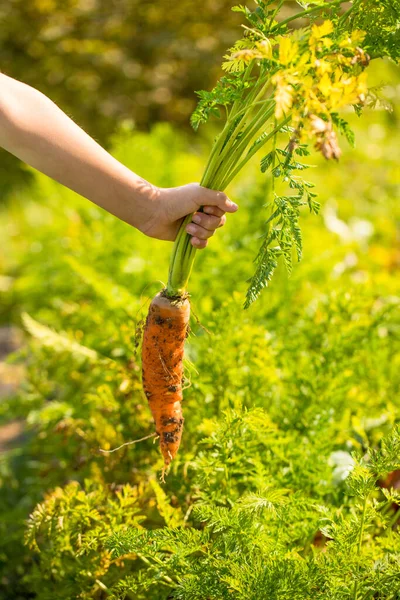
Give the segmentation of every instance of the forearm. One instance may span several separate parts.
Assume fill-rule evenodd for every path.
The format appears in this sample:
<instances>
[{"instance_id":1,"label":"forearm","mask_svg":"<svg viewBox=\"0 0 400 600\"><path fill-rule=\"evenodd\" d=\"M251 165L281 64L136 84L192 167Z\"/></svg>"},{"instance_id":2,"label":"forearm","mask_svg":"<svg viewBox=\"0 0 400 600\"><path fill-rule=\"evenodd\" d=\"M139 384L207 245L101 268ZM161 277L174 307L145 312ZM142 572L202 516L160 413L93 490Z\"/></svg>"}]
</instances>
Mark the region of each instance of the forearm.
<instances>
[{"instance_id":1,"label":"forearm","mask_svg":"<svg viewBox=\"0 0 400 600\"><path fill-rule=\"evenodd\" d=\"M0 74L0 145L25 162L102 207L123 220L135 226L142 224L149 211L149 203L156 199L159 192L157 188L133 173L111 156L60 110L57 106L41 93L22 83Z\"/></svg>"},{"instance_id":2,"label":"forearm","mask_svg":"<svg viewBox=\"0 0 400 600\"><path fill-rule=\"evenodd\" d=\"M172 188L159 188L144 180L116 160L82 130L45 96L32 88L0 73L0 146L4 148L28 164L95 203L114 215L132 225L147 235L158 239L174 241L183 219L188 215L193 215L193 222L187 224L186 231L192 236L191 243L197 248L204 248L216 229L225 223L225 212L235 212L238 207L223 193L207 189L194 183ZM203 211L197 213L201 206Z\"/></svg>"}]
</instances>

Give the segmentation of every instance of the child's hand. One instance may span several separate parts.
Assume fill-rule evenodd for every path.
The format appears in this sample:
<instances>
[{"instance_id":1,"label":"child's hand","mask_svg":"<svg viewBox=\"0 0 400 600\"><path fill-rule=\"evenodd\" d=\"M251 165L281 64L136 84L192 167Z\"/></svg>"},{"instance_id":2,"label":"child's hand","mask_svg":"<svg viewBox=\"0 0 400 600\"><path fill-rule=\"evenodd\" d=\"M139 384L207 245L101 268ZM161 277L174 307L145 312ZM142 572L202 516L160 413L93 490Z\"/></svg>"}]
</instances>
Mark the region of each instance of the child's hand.
<instances>
[{"instance_id":1,"label":"child's hand","mask_svg":"<svg viewBox=\"0 0 400 600\"><path fill-rule=\"evenodd\" d=\"M239 208L224 193L205 188L196 183L174 188L156 188L152 194L152 213L148 220L139 228L142 232L151 237L163 240L175 240L180 225L184 217L193 213L192 222L186 226L186 232L192 235L191 243L194 247L201 249L207 246L208 240L214 233L216 229L224 225L226 221L225 213L234 213ZM203 207L201 212L196 211Z\"/></svg>"}]
</instances>

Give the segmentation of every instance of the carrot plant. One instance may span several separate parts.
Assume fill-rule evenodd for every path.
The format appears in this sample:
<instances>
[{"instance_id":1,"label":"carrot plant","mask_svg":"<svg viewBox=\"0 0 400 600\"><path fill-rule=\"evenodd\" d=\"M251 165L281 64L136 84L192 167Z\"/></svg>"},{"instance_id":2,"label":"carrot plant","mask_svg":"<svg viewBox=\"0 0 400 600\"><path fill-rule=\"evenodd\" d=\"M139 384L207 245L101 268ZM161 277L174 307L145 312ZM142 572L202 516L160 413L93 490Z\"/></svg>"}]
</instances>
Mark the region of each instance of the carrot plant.
<instances>
[{"instance_id":1,"label":"carrot plant","mask_svg":"<svg viewBox=\"0 0 400 600\"><path fill-rule=\"evenodd\" d=\"M126 532L117 532L109 538L106 545L114 559L137 553L157 573L157 577L171 593L168 597L183 600L212 598L216 600L257 600L261 598L297 599L314 598L328 600L352 600L373 597L396 600L400 593L400 535L391 528L400 519L400 508L393 514L388 507L400 501L398 490L380 490L377 482L388 472L400 467L400 432L396 430L383 440L380 450L369 452L365 458L351 461L352 471L346 482L346 493L352 506L351 510L330 511L323 505L301 493L293 494L287 489L267 485L233 500L240 479L231 482L229 505L209 502L204 498L194 509L192 517L195 527L177 526L168 530L146 531L131 528ZM264 441L259 425L264 415L250 412L246 414L230 414L227 423L209 439L210 449L207 456L197 465L199 480L209 491L210 483L201 470L226 452L226 426L230 427L253 448L253 469L267 467L260 455L273 447L273 431L264 431ZM131 592L153 590L154 576L145 579L128 578L115 585L114 598L127 598ZM369 535L372 525L383 533L380 542L375 544ZM234 442L230 449L231 460L239 458L241 451L240 443Z\"/></svg>"},{"instance_id":2,"label":"carrot plant","mask_svg":"<svg viewBox=\"0 0 400 600\"><path fill-rule=\"evenodd\" d=\"M400 5L396 2L382 2L375 0L356 0L344 11L341 0L310 2L296 2L304 9L283 20L277 20L284 1L257 0L254 12L242 4L232 9L245 14L248 23L244 28L244 35L226 55L223 68L226 72L211 92L199 91L200 102L191 119L195 130L211 116L223 117L224 124L213 145L201 182L203 186L216 190L224 190L258 152L268 150L260 162L262 173L268 172L273 179L272 194L268 202L262 245L255 260L256 266L246 295L245 308L249 307L269 283L281 256L290 275L294 256L300 261L302 257L302 235L299 223L301 209L307 206L313 214L320 209L312 183L298 175L308 167L301 161L309 152L310 143L328 159L338 159L341 153L337 137L338 130L352 143L354 134L339 111L350 106L359 114L368 102L366 70L372 58L386 56L397 61L400 57L398 19ZM192 218L190 214L182 223L172 253L166 289L151 304L146 324L143 345L143 370L144 390L153 412L166 467L178 452L182 431L182 367L183 347L188 319L187 287L196 252L185 229ZM169 304L169 315L166 319L159 315ZM292 29L292 23L306 24L299 29ZM155 331L153 321L158 318L159 331ZM279 191L275 179L280 181Z\"/></svg>"}]
</instances>

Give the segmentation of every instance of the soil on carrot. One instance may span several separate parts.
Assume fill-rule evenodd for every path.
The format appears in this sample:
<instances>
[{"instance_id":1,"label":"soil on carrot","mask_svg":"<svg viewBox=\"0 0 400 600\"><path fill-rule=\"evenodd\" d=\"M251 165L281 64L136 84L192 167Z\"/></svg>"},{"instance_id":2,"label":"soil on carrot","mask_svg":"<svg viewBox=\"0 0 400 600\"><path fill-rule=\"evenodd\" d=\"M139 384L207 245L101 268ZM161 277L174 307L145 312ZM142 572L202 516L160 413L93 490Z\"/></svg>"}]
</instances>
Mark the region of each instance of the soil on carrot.
<instances>
[{"instance_id":1,"label":"soil on carrot","mask_svg":"<svg viewBox=\"0 0 400 600\"><path fill-rule=\"evenodd\" d=\"M179 305L177 306L184 304L186 300L189 300L190 296L190 294L186 292L182 294L172 296L167 294L167 289L165 288L160 292L160 296L163 297L167 298L172 305Z\"/></svg>"},{"instance_id":2,"label":"soil on carrot","mask_svg":"<svg viewBox=\"0 0 400 600\"><path fill-rule=\"evenodd\" d=\"M144 331L142 350L142 379L144 392L148 400L155 424L157 434L160 438L160 445L164 460L165 468L169 465L178 451L181 439L184 420L182 413L181 403L183 398L182 391L184 343L186 339L190 312L190 305L187 297L177 297L171 300L162 292L155 297L150 306Z\"/></svg>"}]
</instances>

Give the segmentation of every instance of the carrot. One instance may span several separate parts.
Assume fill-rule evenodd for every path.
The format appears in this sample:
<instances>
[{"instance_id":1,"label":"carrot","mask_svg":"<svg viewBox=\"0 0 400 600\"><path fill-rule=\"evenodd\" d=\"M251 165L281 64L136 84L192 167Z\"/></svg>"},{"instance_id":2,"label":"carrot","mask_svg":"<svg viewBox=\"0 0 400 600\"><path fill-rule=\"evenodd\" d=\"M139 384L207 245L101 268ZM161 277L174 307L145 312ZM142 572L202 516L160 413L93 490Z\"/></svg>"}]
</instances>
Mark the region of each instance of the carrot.
<instances>
[{"instance_id":1,"label":"carrot","mask_svg":"<svg viewBox=\"0 0 400 600\"><path fill-rule=\"evenodd\" d=\"M160 439L160 446L164 461L164 472L177 453L180 445L184 420L182 413L181 403L183 398L182 389L184 343L187 336L190 313L190 305L187 295L170 299L161 291L151 302L144 330L142 349L142 376L144 392L148 400L155 424L156 432Z\"/></svg>"}]
</instances>

